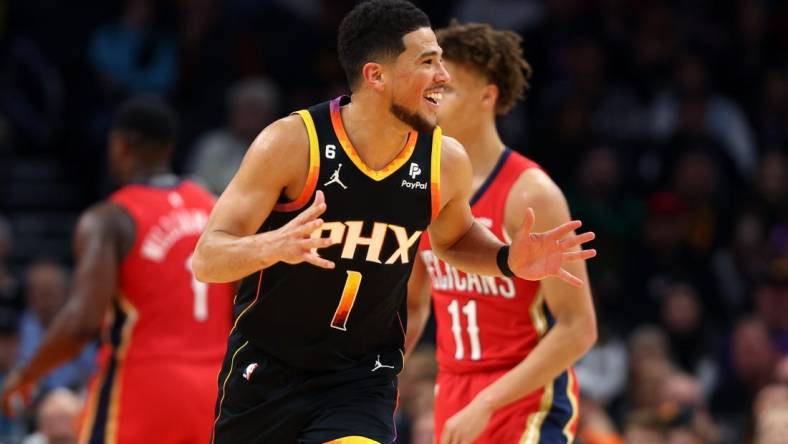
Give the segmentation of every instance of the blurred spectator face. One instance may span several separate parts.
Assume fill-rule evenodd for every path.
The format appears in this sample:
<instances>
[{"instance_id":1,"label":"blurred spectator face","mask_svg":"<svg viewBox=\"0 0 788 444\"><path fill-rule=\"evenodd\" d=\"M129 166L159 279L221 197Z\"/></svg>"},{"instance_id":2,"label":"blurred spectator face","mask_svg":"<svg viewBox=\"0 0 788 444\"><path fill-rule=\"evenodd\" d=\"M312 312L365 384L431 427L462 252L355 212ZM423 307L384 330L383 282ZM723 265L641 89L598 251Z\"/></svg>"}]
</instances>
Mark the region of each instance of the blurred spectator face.
<instances>
[{"instance_id":1,"label":"blurred spectator face","mask_svg":"<svg viewBox=\"0 0 788 444\"><path fill-rule=\"evenodd\" d=\"M0 215L0 265L4 265L5 263L11 248L11 232L9 223Z\"/></svg>"},{"instance_id":2,"label":"blurred spectator face","mask_svg":"<svg viewBox=\"0 0 788 444\"><path fill-rule=\"evenodd\" d=\"M630 338L630 366L634 368L646 361L669 362L669 352L667 340L664 334L658 327L650 326L646 326L638 329L634 332Z\"/></svg>"},{"instance_id":3,"label":"blurred spectator face","mask_svg":"<svg viewBox=\"0 0 788 444\"><path fill-rule=\"evenodd\" d=\"M29 309L36 315L38 319L44 326L48 326L56 313L65 302L67 291L67 278L64 270L57 264L47 261L41 261L31 265L26 275L27 293L27 301Z\"/></svg>"},{"instance_id":4,"label":"blurred spectator face","mask_svg":"<svg viewBox=\"0 0 788 444\"><path fill-rule=\"evenodd\" d=\"M759 0L739 0L737 7L737 14L736 14L738 33L743 39L749 43L757 43L765 32L766 12L764 8L763 1Z\"/></svg>"},{"instance_id":5,"label":"blurred spectator face","mask_svg":"<svg viewBox=\"0 0 788 444\"><path fill-rule=\"evenodd\" d=\"M626 428L624 435L625 441L628 444L666 444L663 434L659 429L635 425L631 425Z\"/></svg>"},{"instance_id":6,"label":"blurred spectator face","mask_svg":"<svg viewBox=\"0 0 788 444\"><path fill-rule=\"evenodd\" d=\"M242 81L235 85L229 93L229 104L230 110L229 121L232 132L241 140L247 143L251 143L261 130L274 119L279 107L279 89L272 81L262 78L254 78Z\"/></svg>"},{"instance_id":7,"label":"blurred spectator face","mask_svg":"<svg viewBox=\"0 0 788 444\"><path fill-rule=\"evenodd\" d=\"M691 430L685 427L681 427L677 428L671 428L668 432L667 444L702 444L703 441L695 435L695 433Z\"/></svg>"},{"instance_id":8,"label":"blurred spectator face","mask_svg":"<svg viewBox=\"0 0 788 444\"><path fill-rule=\"evenodd\" d=\"M788 200L788 159L784 153L775 149L765 153L756 178L757 182L756 187L762 198L771 205L785 205Z\"/></svg>"},{"instance_id":9,"label":"blurred spectator face","mask_svg":"<svg viewBox=\"0 0 788 444\"><path fill-rule=\"evenodd\" d=\"M780 408L788 408L788 383L782 383L769 385L760 390L753 404L753 417L757 419L770 410Z\"/></svg>"},{"instance_id":10,"label":"blurred spectator face","mask_svg":"<svg viewBox=\"0 0 788 444\"><path fill-rule=\"evenodd\" d=\"M125 6L124 14L123 18L125 23L135 28L143 28L148 22L152 12L152 9L149 0L127 0Z\"/></svg>"},{"instance_id":11,"label":"blurred spectator face","mask_svg":"<svg viewBox=\"0 0 788 444\"><path fill-rule=\"evenodd\" d=\"M663 332L656 327L642 327L633 333L630 342L630 392L637 407L657 407L660 403L663 386L671 371L667 341Z\"/></svg>"},{"instance_id":12,"label":"blurred spectator face","mask_svg":"<svg viewBox=\"0 0 788 444\"><path fill-rule=\"evenodd\" d=\"M760 417L756 418L756 435L755 444L781 444L785 442L786 436L788 436L788 407L783 406L771 409L764 412Z\"/></svg>"},{"instance_id":13,"label":"blurred spectator face","mask_svg":"<svg viewBox=\"0 0 788 444\"><path fill-rule=\"evenodd\" d=\"M716 184L719 176L716 167L716 161L705 151L701 149L692 149L681 156L674 170L673 183L674 189L681 197L690 202L707 201L713 198L716 188Z\"/></svg>"},{"instance_id":14,"label":"blurred spectator face","mask_svg":"<svg viewBox=\"0 0 788 444\"><path fill-rule=\"evenodd\" d=\"M636 370L632 375L631 381L632 387L633 401L638 408L656 408L660 406L663 395L663 391L665 383L668 379L671 371L666 363L654 360L646 360L636 365Z\"/></svg>"},{"instance_id":15,"label":"blurred spectator face","mask_svg":"<svg viewBox=\"0 0 788 444\"><path fill-rule=\"evenodd\" d=\"M15 362L17 354L18 338L16 331L4 328L0 332L0 374L6 373L8 371L12 368Z\"/></svg>"},{"instance_id":16,"label":"blurred spectator face","mask_svg":"<svg viewBox=\"0 0 788 444\"><path fill-rule=\"evenodd\" d=\"M66 389L56 389L46 396L42 402L38 412L38 416L39 428L41 432L47 439L48 444L72 444L77 442L77 421L82 407L81 402L72 392Z\"/></svg>"},{"instance_id":17,"label":"blurred spectator face","mask_svg":"<svg viewBox=\"0 0 788 444\"><path fill-rule=\"evenodd\" d=\"M706 88L706 71L702 61L698 57L691 55L684 55L679 60L677 64L674 76L674 82L679 91L684 94L696 94L703 93Z\"/></svg>"},{"instance_id":18,"label":"blurred spectator face","mask_svg":"<svg viewBox=\"0 0 788 444\"><path fill-rule=\"evenodd\" d=\"M783 384L788 384L788 356L783 356L779 362L776 369L775 374L775 379L779 382Z\"/></svg>"},{"instance_id":19,"label":"blurred spectator face","mask_svg":"<svg viewBox=\"0 0 788 444\"><path fill-rule=\"evenodd\" d=\"M687 334L697 330L700 320L700 307L697 295L691 286L684 284L677 284L672 286L669 292L664 298L662 306L662 318L663 324L668 331L675 334Z\"/></svg>"},{"instance_id":20,"label":"blurred spectator face","mask_svg":"<svg viewBox=\"0 0 788 444\"><path fill-rule=\"evenodd\" d=\"M685 206L676 196L670 193L660 192L651 196L648 201L648 215L644 223L644 242L651 250L664 254L670 254L677 250L685 236L683 217L685 212Z\"/></svg>"},{"instance_id":21,"label":"blurred spectator face","mask_svg":"<svg viewBox=\"0 0 788 444\"><path fill-rule=\"evenodd\" d=\"M665 381L662 394L663 398L663 402L675 404L684 407L700 407L703 403L703 396L701 388L698 382L692 376L681 373L676 373L669 376Z\"/></svg>"},{"instance_id":22,"label":"blurred spectator face","mask_svg":"<svg viewBox=\"0 0 788 444\"><path fill-rule=\"evenodd\" d=\"M671 59L675 51L677 39L675 21L671 16L670 10L658 2L647 8L641 8L640 21L636 29L634 57L637 65L642 69L651 69L661 67Z\"/></svg>"},{"instance_id":23,"label":"blurred spectator face","mask_svg":"<svg viewBox=\"0 0 788 444\"><path fill-rule=\"evenodd\" d=\"M475 130L476 123L481 121L484 116L488 116L494 109L489 108L485 111L482 106L482 101L485 87L488 83L482 76L459 64L447 60L443 62L450 75L451 81L444 87L443 98L439 110L439 124L448 136L460 137Z\"/></svg>"},{"instance_id":24,"label":"blurred spectator face","mask_svg":"<svg viewBox=\"0 0 788 444\"><path fill-rule=\"evenodd\" d=\"M566 51L564 65L568 74L571 78L573 84L581 95L585 97L601 92L604 68L603 67L604 61L603 52L597 43L589 37L578 42Z\"/></svg>"},{"instance_id":25,"label":"blurred spectator face","mask_svg":"<svg viewBox=\"0 0 788 444\"><path fill-rule=\"evenodd\" d=\"M759 287L755 294L756 310L759 318L763 320L769 329L777 330L788 329L788 325L786 325L786 310L788 310L788 285L766 284Z\"/></svg>"},{"instance_id":26,"label":"blurred spectator face","mask_svg":"<svg viewBox=\"0 0 788 444\"><path fill-rule=\"evenodd\" d=\"M775 368L777 355L764 323L758 319L750 318L739 322L733 333L732 354L734 370L739 380L752 389L759 389L771 379Z\"/></svg>"},{"instance_id":27,"label":"blurred spectator face","mask_svg":"<svg viewBox=\"0 0 788 444\"><path fill-rule=\"evenodd\" d=\"M689 134L698 135L704 135L706 132L706 102L700 97L696 95L682 97L679 103L678 114L678 131Z\"/></svg>"},{"instance_id":28,"label":"blurred spectator face","mask_svg":"<svg viewBox=\"0 0 788 444\"><path fill-rule=\"evenodd\" d=\"M616 190L619 184L619 172L618 161L612 149L608 147L600 147L589 150L583 163L581 162L578 181L580 189L585 193L592 195L599 195L603 196L608 195Z\"/></svg>"}]
</instances>

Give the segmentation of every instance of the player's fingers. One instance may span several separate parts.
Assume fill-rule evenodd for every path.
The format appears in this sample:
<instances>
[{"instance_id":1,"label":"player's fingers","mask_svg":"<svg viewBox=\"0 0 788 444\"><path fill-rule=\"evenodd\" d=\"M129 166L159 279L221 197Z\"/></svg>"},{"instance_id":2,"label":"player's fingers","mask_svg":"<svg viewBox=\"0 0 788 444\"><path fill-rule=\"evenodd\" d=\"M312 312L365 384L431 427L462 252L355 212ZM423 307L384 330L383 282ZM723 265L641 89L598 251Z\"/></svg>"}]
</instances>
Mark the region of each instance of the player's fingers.
<instances>
[{"instance_id":1,"label":"player's fingers","mask_svg":"<svg viewBox=\"0 0 788 444\"><path fill-rule=\"evenodd\" d=\"M333 245L334 241L330 238L308 238L301 240L301 246L305 249L313 250L315 249L324 248Z\"/></svg>"},{"instance_id":2,"label":"player's fingers","mask_svg":"<svg viewBox=\"0 0 788 444\"><path fill-rule=\"evenodd\" d=\"M582 226L582 222L578 220L572 220L574 221L567 222L544 233L545 236L548 241L561 239L562 238L573 231Z\"/></svg>"},{"instance_id":3,"label":"player's fingers","mask_svg":"<svg viewBox=\"0 0 788 444\"><path fill-rule=\"evenodd\" d=\"M529 207L526 211L526 213L521 229L526 235L531 233L535 222L535 214L532 208Z\"/></svg>"},{"instance_id":4,"label":"player's fingers","mask_svg":"<svg viewBox=\"0 0 788 444\"><path fill-rule=\"evenodd\" d=\"M315 199L309 207L300 213L289 222L288 225L295 225L297 226L316 218L326 211L326 207L327 209L322 191L317 191L316 194Z\"/></svg>"},{"instance_id":5,"label":"player's fingers","mask_svg":"<svg viewBox=\"0 0 788 444\"><path fill-rule=\"evenodd\" d=\"M595 249L587 249L589 250L575 251L562 253L562 258L563 262L569 262L589 259L595 257L597 253Z\"/></svg>"},{"instance_id":6,"label":"player's fingers","mask_svg":"<svg viewBox=\"0 0 788 444\"><path fill-rule=\"evenodd\" d=\"M573 286L578 287L582 286L583 282L582 280L565 270L565 269L561 268L558 273L558 277Z\"/></svg>"},{"instance_id":7,"label":"player's fingers","mask_svg":"<svg viewBox=\"0 0 788 444\"><path fill-rule=\"evenodd\" d=\"M311 252L305 252L302 256L303 260L321 268L329 269L333 269L335 266L334 262L324 259L315 253Z\"/></svg>"},{"instance_id":8,"label":"player's fingers","mask_svg":"<svg viewBox=\"0 0 788 444\"><path fill-rule=\"evenodd\" d=\"M595 232L586 232L581 234L565 238L558 241L561 246L565 249L569 249L595 239Z\"/></svg>"},{"instance_id":9,"label":"player's fingers","mask_svg":"<svg viewBox=\"0 0 788 444\"><path fill-rule=\"evenodd\" d=\"M306 235L307 236L313 233L317 229L325 223L322 219L318 218L307 222L297 228L297 232L302 235Z\"/></svg>"}]
</instances>

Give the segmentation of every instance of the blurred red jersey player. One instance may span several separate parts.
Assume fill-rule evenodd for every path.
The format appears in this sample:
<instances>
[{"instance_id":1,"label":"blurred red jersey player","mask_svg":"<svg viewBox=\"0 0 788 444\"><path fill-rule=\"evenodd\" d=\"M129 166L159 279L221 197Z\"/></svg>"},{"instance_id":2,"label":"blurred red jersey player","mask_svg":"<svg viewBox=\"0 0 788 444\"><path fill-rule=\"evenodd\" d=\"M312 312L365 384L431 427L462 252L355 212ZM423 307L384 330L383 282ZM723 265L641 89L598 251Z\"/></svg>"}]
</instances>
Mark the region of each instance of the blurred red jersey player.
<instances>
[{"instance_id":1,"label":"blurred red jersey player","mask_svg":"<svg viewBox=\"0 0 788 444\"><path fill-rule=\"evenodd\" d=\"M102 344L99 354L99 371L91 382L79 443L131 444L145 442L208 442L210 438L217 376L231 322L232 287L228 285L207 285L196 280L191 272L191 256L214 203L214 197L195 183L180 179L169 172L169 162L175 136L175 117L163 102L153 98L137 98L125 103L116 114L109 140L110 169L115 178L125 185L107 200L88 209L80 218L75 235L76 272L70 298L53 322L40 347L27 365L15 371L6 378L2 400L7 413L12 399L19 395L28 396L35 381L57 365L78 353L85 344L102 333Z\"/></svg>"},{"instance_id":2,"label":"blurred red jersey player","mask_svg":"<svg viewBox=\"0 0 788 444\"><path fill-rule=\"evenodd\" d=\"M591 347L596 337L595 318L588 285L574 287L554 277L538 282L503 276L482 276L461 271L441 260L432 251L428 237L423 236L420 258L414 269L409 286L409 328L406 348L410 350L420 335L429 312L430 292L435 309L439 373L436 383L435 418L436 437L440 443L572 443L577 425L579 387L571 365ZM460 140L472 162L475 193L471 200L473 216L505 242L519 229L530 206L537 214L537 230L571 220L567 204L561 190L537 164L505 146L496 130L495 117L509 112L528 85L529 65L522 57L520 37L511 32L497 31L484 24L453 25L436 33L452 81L446 86L438 120L448 135ZM585 263L577 262L565 267L572 274L587 282Z\"/></svg>"}]
</instances>

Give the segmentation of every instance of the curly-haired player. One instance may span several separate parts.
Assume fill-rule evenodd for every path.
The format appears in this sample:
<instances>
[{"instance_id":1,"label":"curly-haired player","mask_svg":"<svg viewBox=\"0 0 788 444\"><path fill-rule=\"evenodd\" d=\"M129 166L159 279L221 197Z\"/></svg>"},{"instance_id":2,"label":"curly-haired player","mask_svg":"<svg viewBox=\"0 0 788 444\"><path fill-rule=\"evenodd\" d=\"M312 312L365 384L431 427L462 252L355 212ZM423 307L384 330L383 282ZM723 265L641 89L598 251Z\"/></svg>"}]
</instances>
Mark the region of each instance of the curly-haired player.
<instances>
[{"instance_id":1,"label":"curly-haired player","mask_svg":"<svg viewBox=\"0 0 788 444\"><path fill-rule=\"evenodd\" d=\"M439 372L436 389L435 419L436 435L440 443L571 443L577 424L577 381L570 366L593 345L596 335L595 317L588 286L575 287L553 278L535 282L504 276L492 276L462 271L439 258L425 235L409 286L409 317L411 321L406 344L408 350L416 342L429 313L431 292L437 326ZM505 146L496 129L495 118L508 112L527 89L532 68L522 57L521 38L513 32L493 30L487 24L453 24L436 32L451 79L445 89L438 120L447 133L462 143L473 165L473 194L471 201L473 215L504 242L516 234L529 207L540 217L536 227L543 228L569 222L569 211L563 193L537 164ZM583 261L565 266L573 275L587 279Z\"/></svg>"}]
</instances>

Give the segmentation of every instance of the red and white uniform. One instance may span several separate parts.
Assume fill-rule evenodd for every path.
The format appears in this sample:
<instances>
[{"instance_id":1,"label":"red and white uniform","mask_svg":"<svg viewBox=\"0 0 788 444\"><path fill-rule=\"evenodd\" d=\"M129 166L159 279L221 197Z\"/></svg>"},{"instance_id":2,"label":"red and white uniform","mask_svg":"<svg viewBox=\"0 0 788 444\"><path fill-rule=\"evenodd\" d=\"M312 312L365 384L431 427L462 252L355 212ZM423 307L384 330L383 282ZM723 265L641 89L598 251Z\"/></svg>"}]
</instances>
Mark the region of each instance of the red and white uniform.
<instances>
[{"instance_id":1,"label":"red and white uniform","mask_svg":"<svg viewBox=\"0 0 788 444\"><path fill-rule=\"evenodd\" d=\"M536 346L553 322L538 283L517 278L482 276L461 271L442 261L431 251L428 236L423 236L420 252L431 280L434 309L437 327L437 358L439 369L436 387L435 424L438 442L446 420L463 408L482 390L522 361ZM577 424L577 402L579 389L573 370L569 369L547 386L496 412L477 443L563 443L572 441ZM471 201L473 213L477 221L488 228L503 241L509 241L504 228L506 202L511 188L526 169L539 167L536 163L507 148L494 169Z\"/></svg>"},{"instance_id":2,"label":"red and white uniform","mask_svg":"<svg viewBox=\"0 0 788 444\"><path fill-rule=\"evenodd\" d=\"M208 285L197 281L191 270L191 257L214 202L213 196L191 181L184 181L173 187L163 188L135 184L124 187L110 197L110 202L123 208L135 223L134 245L121 264L118 277L118 291L104 329L102 346L99 352L99 371L92 381L79 443L137 444L142 442L193 443L209 441L212 426L216 379L222 360L230 327L233 286L228 284Z\"/></svg>"}]
</instances>

